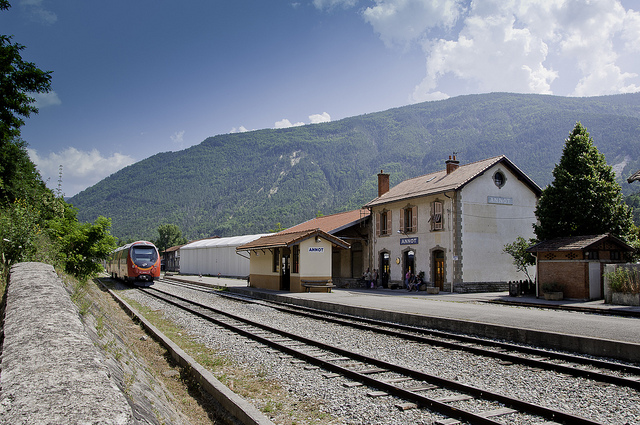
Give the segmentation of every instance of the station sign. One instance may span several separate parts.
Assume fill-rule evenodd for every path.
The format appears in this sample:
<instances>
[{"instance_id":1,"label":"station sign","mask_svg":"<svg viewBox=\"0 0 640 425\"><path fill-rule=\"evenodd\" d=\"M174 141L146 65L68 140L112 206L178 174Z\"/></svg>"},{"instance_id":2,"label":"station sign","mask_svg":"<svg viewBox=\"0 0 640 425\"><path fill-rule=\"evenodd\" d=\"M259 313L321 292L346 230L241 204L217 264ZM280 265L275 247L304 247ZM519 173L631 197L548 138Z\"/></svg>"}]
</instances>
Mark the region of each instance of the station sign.
<instances>
[{"instance_id":1,"label":"station sign","mask_svg":"<svg viewBox=\"0 0 640 425\"><path fill-rule=\"evenodd\" d=\"M400 241L400 245L405 245L418 244L418 237L412 237L410 238L401 238Z\"/></svg>"},{"instance_id":2,"label":"station sign","mask_svg":"<svg viewBox=\"0 0 640 425\"><path fill-rule=\"evenodd\" d=\"M491 204L512 205L513 205L513 198L509 197L488 196L487 199L487 203Z\"/></svg>"},{"instance_id":3,"label":"station sign","mask_svg":"<svg viewBox=\"0 0 640 425\"><path fill-rule=\"evenodd\" d=\"M324 247L309 247L308 252L323 253L324 251Z\"/></svg>"}]
</instances>

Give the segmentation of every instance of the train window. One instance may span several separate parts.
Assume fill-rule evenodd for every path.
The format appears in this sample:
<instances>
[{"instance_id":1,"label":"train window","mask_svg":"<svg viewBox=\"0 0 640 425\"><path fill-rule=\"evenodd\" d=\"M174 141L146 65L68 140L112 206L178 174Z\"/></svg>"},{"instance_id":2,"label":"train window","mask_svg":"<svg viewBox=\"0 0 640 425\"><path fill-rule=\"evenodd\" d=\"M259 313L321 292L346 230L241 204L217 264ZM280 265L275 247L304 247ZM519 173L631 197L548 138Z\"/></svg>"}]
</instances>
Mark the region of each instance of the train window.
<instances>
[{"instance_id":1,"label":"train window","mask_svg":"<svg viewBox=\"0 0 640 425\"><path fill-rule=\"evenodd\" d=\"M158 259L156 250L152 247L148 246L134 246L131 250L131 257L133 262L140 267L149 267L155 263Z\"/></svg>"}]
</instances>

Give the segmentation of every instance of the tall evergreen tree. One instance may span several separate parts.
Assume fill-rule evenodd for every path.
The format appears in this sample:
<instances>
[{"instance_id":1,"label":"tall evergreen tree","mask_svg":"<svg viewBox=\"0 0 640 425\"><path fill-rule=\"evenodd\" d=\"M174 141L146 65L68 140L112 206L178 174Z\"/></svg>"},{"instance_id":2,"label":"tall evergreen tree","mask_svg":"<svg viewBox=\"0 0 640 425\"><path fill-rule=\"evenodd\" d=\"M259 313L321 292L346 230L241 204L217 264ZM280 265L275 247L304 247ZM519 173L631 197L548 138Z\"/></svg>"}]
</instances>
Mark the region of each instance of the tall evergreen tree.
<instances>
[{"instance_id":1,"label":"tall evergreen tree","mask_svg":"<svg viewBox=\"0 0 640 425\"><path fill-rule=\"evenodd\" d=\"M533 227L539 241L561 237L610 233L624 240L629 240L633 226L631 211L624 202L620 186L616 181L612 167L607 165L604 155L598 151L585 127L577 123L565 144L560 162L552 172L554 179L543 191L535 213L539 223Z\"/></svg>"}]
</instances>

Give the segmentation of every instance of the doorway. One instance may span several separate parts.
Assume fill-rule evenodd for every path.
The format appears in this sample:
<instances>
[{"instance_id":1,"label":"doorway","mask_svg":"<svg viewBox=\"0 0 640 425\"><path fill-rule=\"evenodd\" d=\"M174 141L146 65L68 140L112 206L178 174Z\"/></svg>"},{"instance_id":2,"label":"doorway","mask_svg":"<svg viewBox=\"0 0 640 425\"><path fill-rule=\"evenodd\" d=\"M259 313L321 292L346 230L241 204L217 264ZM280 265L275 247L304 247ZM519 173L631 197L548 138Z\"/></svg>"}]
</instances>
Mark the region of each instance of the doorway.
<instances>
[{"instance_id":1,"label":"doorway","mask_svg":"<svg viewBox=\"0 0 640 425\"><path fill-rule=\"evenodd\" d=\"M411 273L415 274L415 252L411 249L403 252L403 274L402 279L403 277L403 283L405 286L407 285L406 278L407 273Z\"/></svg>"},{"instance_id":2,"label":"doorway","mask_svg":"<svg viewBox=\"0 0 640 425\"><path fill-rule=\"evenodd\" d=\"M438 289L443 290L444 282L444 250L435 250L432 254L432 274L434 286L440 288Z\"/></svg>"},{"instance_id":3,"label":"doorway","mask_svg":"<svg viewBox=\"0 0 640 425\"><path fill-rule=\"evenodd\" d=\"M290 249L284 248L282 253L281 262L281 290L288 291L290 290Z\"/></svg>"},{"instance_id":4,"label":"doorway","mask_svg":"<svg viewBox=\"0 0 640 425\"><path fill-rule=\"evenodd\" d=\"M379 270L381 280L381 284L383 288L387 289L388 287L390 268L390 252L380 252L380 262L379 260L380 267L380 272Z\"/></svg>"}]
</instances>

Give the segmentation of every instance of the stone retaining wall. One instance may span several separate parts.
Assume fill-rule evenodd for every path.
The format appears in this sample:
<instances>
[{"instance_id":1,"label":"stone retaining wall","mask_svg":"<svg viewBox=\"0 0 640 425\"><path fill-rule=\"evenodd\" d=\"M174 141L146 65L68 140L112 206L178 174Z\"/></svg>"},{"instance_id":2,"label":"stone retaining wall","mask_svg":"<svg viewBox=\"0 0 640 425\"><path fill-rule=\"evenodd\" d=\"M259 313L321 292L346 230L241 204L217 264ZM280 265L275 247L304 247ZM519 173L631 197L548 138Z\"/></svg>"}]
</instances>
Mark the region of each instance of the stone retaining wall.
<instances>
[{"instance_id":1,"label":"stone retaining wall","mask_svg":"<svg viewBox=\"0 0 640 425\"><path fill-rule=\"evenodd\" d=\"M7 289L0 377L0 423L15 424L78 424L82 423L103 424L133 424L134 420L131 409L124 395L112 382L103 363L103 357L87 335L80 320L77 307L73 303L52 266L40 263L21 263L12 267Z\"/></svg>"}]
</instances>

